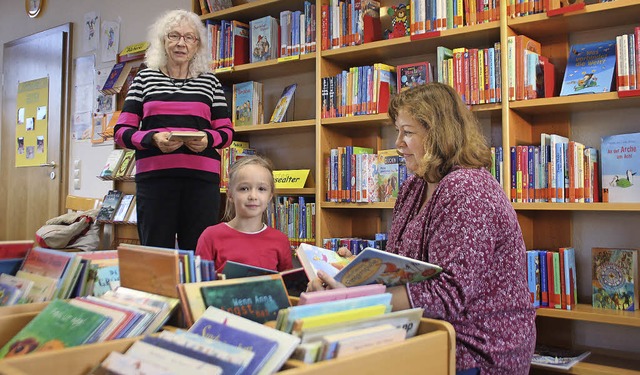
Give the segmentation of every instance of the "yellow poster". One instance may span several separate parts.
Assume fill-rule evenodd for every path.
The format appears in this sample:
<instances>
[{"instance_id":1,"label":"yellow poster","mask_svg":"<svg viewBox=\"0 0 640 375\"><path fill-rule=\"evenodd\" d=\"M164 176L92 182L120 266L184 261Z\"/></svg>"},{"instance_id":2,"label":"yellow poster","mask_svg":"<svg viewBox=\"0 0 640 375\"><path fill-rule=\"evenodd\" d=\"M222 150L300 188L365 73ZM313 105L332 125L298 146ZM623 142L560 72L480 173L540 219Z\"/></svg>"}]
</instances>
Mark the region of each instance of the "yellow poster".
<instances>
[{"instance_id":1,"label":"yellow poster","mask_svg":"<svg viewBox=\"0 0 640 375\"><path fill-rule=\"evenodd\" d=\"M47 162L47 155L48 113L48 77L19 83L17 95L16 126L16 167L38 166Z\"/></svg>"}]
</instances>

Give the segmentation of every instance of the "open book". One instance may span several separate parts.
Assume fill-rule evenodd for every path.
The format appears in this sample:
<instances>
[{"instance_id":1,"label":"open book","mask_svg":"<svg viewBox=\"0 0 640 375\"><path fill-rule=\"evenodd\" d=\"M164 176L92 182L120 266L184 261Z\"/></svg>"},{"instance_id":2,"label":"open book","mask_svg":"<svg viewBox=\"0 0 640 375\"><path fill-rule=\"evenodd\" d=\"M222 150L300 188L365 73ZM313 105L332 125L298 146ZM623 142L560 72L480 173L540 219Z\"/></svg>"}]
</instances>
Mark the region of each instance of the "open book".
<instances>
[{"instance_id":1,"label":"open book","mask_svg":"<svg viewBox=\"0 0 640 375\"><path fill-rule=\"evenodd\" d=\"M187 141L195 139L200 139L206 135L206 133L202 131L172 131L169 136L169 140L176 140Z\"/></svg>"},{"instance_id":2,"label":"open book","mask_svg":"<svg viewBox=\"0 0 640 375\"><path fill-rule=\"evenodd\" d=\"M422 281L432 277L441 272L442 268L436 265L376 249L368 247L363 250L356 256L349 259L341 257L334 251L306 244L301 244L296 251L297 255L309 278L314 278L319 270L322 270L346 286L364 285L377 283L389 286L393 286Z\"/></svg>"},{"instance_id":3,"label":"open book","mask_svg":"<svg viewBox=\"0 0 640 375\"><path fill-rule=\"evenodd\" d=\"M584 351L560 348L541 345L536 345L533 357L531 361L532 365L543 367L565 370L569 370L572 366L581 361L591 354L589 351Z\"/></svg>"}]
</instances>

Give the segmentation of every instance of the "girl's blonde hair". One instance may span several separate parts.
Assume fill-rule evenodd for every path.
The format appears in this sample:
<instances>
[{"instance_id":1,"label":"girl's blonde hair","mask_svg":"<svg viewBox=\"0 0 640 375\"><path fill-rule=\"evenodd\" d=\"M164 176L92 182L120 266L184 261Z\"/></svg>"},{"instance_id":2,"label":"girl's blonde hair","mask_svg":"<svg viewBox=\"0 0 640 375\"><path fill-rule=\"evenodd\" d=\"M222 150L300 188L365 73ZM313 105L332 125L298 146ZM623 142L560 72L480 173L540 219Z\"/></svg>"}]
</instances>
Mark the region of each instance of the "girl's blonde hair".
<instances>
[{"instance_id":1,"label":"girl's blonde hair","mask_svg":"<svg viewBox=\"0 0 640 375\"><path fill-rule=\"evenodd\" d=\"M273 165L270 160L265 157L256 155L249 155L241 158L235 161L228 170L229 181L227 189L227 199L223 221L226 222L231 221L236 215L235 207L228 191L232 191L236 184L236 177L238 172L244 167L248 165L258 165L268 170L271 176L270 185L272 196L270 204L275 204L276 200L275 184L273 176ZM263 214L263 222L268 222L268 215L266 210Z\"/></svg>"},{"instance_id":2,"label":"girl's blonde hair","mask_svg":"<svg viewBox=\"0 0 640 375\"><path fill-rule=\"evenodd\" d=\"M450 86L437 82L433 82L403 91L394 97L391 101L388 113L394 124L400 111L404 111L428 130L424 140L425 157L419 161L417 175L432 183L438 182L456 166L467 168L490 168L491 160L490 149L474 115L466 106L456 91Z\"/></svg>"},{"instance_id":3,"label":"girl's blonde hair","mask_svg":"<svg viewBox=\"0 0 640 375\"><path fill-rule=\"evenodd\" d=\"M207 34L204 26L198 15L192 12L181 9L167 11L161 16L150 26L148 34L148 40L150 44L145 56L145 63L147 67L158 70L166 65L167 61L167 57L165 47L165 40L168 33L177 26L183 24L187 24L195 30L199 39L198 48L192 60L189 65L189 74L194 77L206 72L210 71L208 62L207 47Z\"/></svg>"}]
</instances>

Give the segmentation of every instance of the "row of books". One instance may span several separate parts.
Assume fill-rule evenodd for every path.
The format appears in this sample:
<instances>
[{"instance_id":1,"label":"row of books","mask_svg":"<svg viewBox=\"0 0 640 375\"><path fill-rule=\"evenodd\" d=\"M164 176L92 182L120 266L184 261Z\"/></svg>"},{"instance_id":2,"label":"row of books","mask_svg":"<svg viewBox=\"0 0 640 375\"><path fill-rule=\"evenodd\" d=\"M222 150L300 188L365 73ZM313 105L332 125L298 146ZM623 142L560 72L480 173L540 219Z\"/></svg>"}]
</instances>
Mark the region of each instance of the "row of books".
<instances>
[{"instance_id":1,"label":"row of books","mask_svg":"<svg viewBox=\"0 0 640 375\"><path fill-rule=\"evenodd\" d=\"M135 150L121 149L118 148L111 151L108 156L104 166L99 174L99 178L106 180L115 180L125 178L130 178L134 177L136 172L135 164Z\"/></svg>"},{"instance_id":2,"label":"row of books","mask_svg":"<svg viewBox=\"0 0 640 375\"><path fill-rule=\"evenodd\" d=\"M483 1L469 0L461 2L440 0L410 0L411 20L411 35L417 35L429 32L457 28L499 20L500 12L499 1ZM518 2L517 7L514 5L512 11L519 14L525 14L530 9L522 2ZM527 3L531 4L531 13L528 14L534 13L533 0ZM538 5L543 1L536 1ZM543 10L538 9L538 12Z\"/></svg>"},{"instance_id":3,"label":"row of books","mask_svg":"<svg viewBox=\"0 0 640 375\"><path fill-rule=\"evenodd\" d=\"M590 147L556 134L541 133L541 145L519 145L510 147L511 169L509 178L511 183L511 198L513 202L563 202L578 203L609 202L640 202L640 187L633 183L639 164L640 133L619 134L602 137L600 151L594 147ZM496 160L499 161L500 153L496 153Z\"/></svg>"},{"instance_id":4,"label":"row of books","mask_svg":"<svg viewBox=\"0 0 640 375\"><path fill-rule=\"evenodd\" d=\"M640 26L636 26L633 33L616 36L616 50L617 72L617 81L618 91L635 90L640 88Z\"/></svg>"},{"instance_id":5,"label":"row of books","mask_svg":"<svg viewBox=\"0 0 640 375\"><path fill-rule=\"evenodd\" d=\"M250 147L250 143L246 141L233 140L231 146L220 150L221 160L221 178L220 187L224 189L228 187L229 181L229 177L228 173L231 166L236 160L245 156L256 154L256 150Z\"/></svg>"},{"instance_id":6,"label":"row of books","mask_svg":"<svg viewBox=\"0 0 640 375\"><path fill-rule=\"evenodd\" d=\"M558 251L532 250L527 250L527 276L529 292L531 297L531 302L534 307L546 307L559 309L574 310L577 304L577 281L575 257L575 249L571 247L561 247Z\"/></svg>"},{"instance_id":7,"label":"row of books","mask_svg":"<svg viewBox=\"0 0 640 375\"><path fill-rule=\"evenodd\" d=\"M501 90L502 84L500 52L500 43L496 42L493 47L481 49L460 47L452 49L442 46L436 47L436 75L438 82L445 83L452 87L458 92L465 103L469 105L501 102Z\"/></svg>"},{"instance_id":8,"label":"row of books","mask_svg":"<svg viewBox=\"0 0 640 375\"><path fill-rule=\"evenodd\" d=\"M162 327L178 304L178 299L146 293L131 289L120 287L114 291L110 291L99 297L77 297L67 301L59 299L52 301L0 349L0 358L36 353L87 344L154 333Z\"/></svg>"},{"instance_id":9,"label":"row of books","mask_svg":"<svg viewBox=\"0 0 640 375\"><path fill-rule=\"evenodd\" d=\"M279 20L271 16L266 16L252 20L248 24L237 20L220 20L208 19L204 21L208 32L207 46L211 56L211 66L214 70L290 56L296 56L315 52L315 31L316 27L315 12L315 5L309 1L304 1L303 10L285 10L280 12Z\"/></svg>"},{"instance_id":10,"label":"row of books","mask_svg":"<svg viewBox=\"0 0 640 375\"><path fill-rule=\"evenodd\" d=\"M344 70L336 75L321 78L321 86L322 118L344 117L358 115L386 113L391 95L397 92L397 83L396 66L380 63L376 63L370 66L352 67L348 70Z\"/></svg>"},{"instance_id":11,"label":"row of books","mask_svg":"<svg viewBox=\"0 0 640 375\"><path fill-rule=\"evenodd\" d=\"M354 255L356 255L366 248L369 247L381 250L385 250L387 241L387 233L375 233L373 239L366 239L355 237L348 237L326 238L322 238L322 247L329 250L336 251L342 247L346 247Z\"/></svg>"},{"instance_id":12,"label":"row of books","mask_svg":"<svg viewBox=\"0 0 640 375\"><path fill-rule=\"evenodd\" d=\"M640 285L639 262L638 248L609 248L597 247L591 249L592 291L592 307L628 311L634 311L638 309ZM529 290L533 306L572 310L577 304L577 281L575 254L575 249L571 247L562 247L558 251L536 250L527 250L527 273Z\"/></svg>"},{"instance_id":13,"label":"row of books","mask_svg":"<svg viewBox=\"0 0 640 375\"><path fill-rule=\"evenodd\" d=\"M314 198L301 196L296 197L286 196L278 196L275 203L270 203L267 208L267 225L279 230L287 235L293 248L304 242L309 243L315 243L315 229L316 215Z\"/></svg>"},{"instance_id":14,"label":"row of books","mask_svg":"<svg viewBox=\"0 0 640 375\"><path fill-rule=\"evenodd\" d=\"M213 12L217 12L234 6L231 0L199 0L199 9L201 15L205 15Z\"/></svg>"},{"instance_id":15,"label":"row of books","mask_svg":"<svg viewBox=\"0 0 640 375\"><path fill-rule=\"evenodd\" d=\"M103 199L101 206L96 217L96 222L131 223L137 223L136 195L132 194L126 194L119 190L109 190Z\"/></svg>"},{"instance_id":16,"label":"row of books","mask_svg":"<svg viewBox=\"0 0 640 375\"><path fill-rule=\"evenodd\" d=\"M349 46L357 45L383 39L382 32L380 8L380 2L376 0L353 0L343 1L333 0L328 3L322 4L321 9L321 46L322 50L334 49ZM409 15L405 13L405 18L409 20Z\"/></svg>"},{"instance_id":17,"label":"row of books","mask_svg":"<svg viewBox=\"0 0 640 375\"><path fill-rule=\"evenodd\" d=\"M326 161L326 173L327 193L326 200L332 202L386 202L394 200L397 196L400 187L407 177L407 169L403 158L397 154L396 149L379 150L377 154L370 148L354 146L343 146L330 150L330 154Z\"/></svg>"},{"instance_id":18,"label":"row of books","mask_svg":"<svg viewBox=\"0 0 640 375\"><path fill-rule=\"evenodd\" d=\"M99 296L118 285L119 281L118 257L115 251L96 251L75 253L37 247L33 247L33 242L26 241L23 246L24 254L19 257L13 259L20 266L0 275L0 287L2 294L0 301L0 306L49 301L53 299L61 299L79 296ZM0 244L0 249L17 244L11 241Z\"/></svg>"}]
</instances>

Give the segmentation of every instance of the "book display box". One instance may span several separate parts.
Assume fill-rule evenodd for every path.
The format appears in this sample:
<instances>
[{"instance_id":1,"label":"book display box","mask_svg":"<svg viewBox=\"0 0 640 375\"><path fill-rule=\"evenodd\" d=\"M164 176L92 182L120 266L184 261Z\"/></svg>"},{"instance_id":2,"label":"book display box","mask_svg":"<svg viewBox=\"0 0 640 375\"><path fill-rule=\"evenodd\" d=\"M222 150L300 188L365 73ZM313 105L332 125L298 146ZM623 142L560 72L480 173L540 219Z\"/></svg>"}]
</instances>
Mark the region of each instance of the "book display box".
<instances>
[{"instance_id":1,"label":"book display box","mask_svg":"<svg viewBox=\"0 0 640 375\"><path fill-rule=\"evenodd\" d=\"M452 326L447 322L430 319L422 319L416 336L399 343L372 350L366 350L350 357L330 360L309 365L297 360L288 360L279 373L292 374L358 373L369 368L371 373L379 371L386 373L394 373L398 371L408 374L418 374L424 372L423 367L414 365L421 361L428 361L431 374L455 375L455 333ZM7 358L0 361L0 374L9 375L44 373L55 375L85 375L102 362L112 351L124 352L137 340L142 337L136 337L84 345L46 352L35 353L22 357ZM0 307L0 348L4 345L43 309L48 303L37 303L33 304ZM122 280L124 287L175 297L177 279L166 277L154 283L148 280L159 280L153 270L143 278L127 278ZM177 263L174 271L162 271L173 275L178 275ZM296 304L299 298L291 296L291 303ZM134 257L128 260L134 262ZM175 319L170 319L169 324Z\"/></svg>"},{"instance_id":2,"label":"book display box","mask_svg":"<svg viewBox=\"0 0 640 375\"><path fill-rule=\"evenodd\" d=\"M618 33L631 33L640 20L640 1L633 0L580 4L543 13L514 17L508 15L508 2L500 1L499 20L417 35L376 41L354 46L321 50L322 5L329 5L329 0L316 1L316 52L219 69L215 73L224 85L254 80L264 83L264 113L272 113L284 88L296 82L296 106L285 122L236 127L236 140L247 141L260 153L270 158L277 169L309 169L315 182L306 188L277 191L281 195L312 195L316 201L315 244L321 247L323 238L355 237L372 238L375 233L387 232L394 203L347 203L327 202L327 161L331 149L341 146L371 147L375 151L394 148L395 130L385 113L335 118L322 118L322 79L353 67L381 63L398 66L427 60L435 67L436 48L487 48L501 42L502 103L475 105L471 107L492 147L502 147L505 153L503 170L507 176L511 168L507 150L512 146L540 144L540 133L555 134L596 147L602 136L640 131L637 120L640 108L640 91L601 93L558 97L571 44L610 39ZM638 243L628 243L636 233L631 226L608 223L637 223L640 216L640 203L513 203L523 232L526 248L556 250L561 247L575 246L578 278L578 304L575 310L537 309L538 342L550 345L588 349L593 353L589 358L573 367L571 373L640 373L640 363L637 359L637 344L632 355L611 340L585 339L585 332L610 332L610 336L623 335L625 340L632 343L640 330L640 312L623 312L591 308L590 252L592 246L616 246L637 247ZM529 100L507 101L509 90L507 83L507 39L514 35L524 35L541 43L542 53L555 68L555 96ZM201 16L202 21L238 20L246 23L267 15L278 18L281 11L304 9L301 0L257 0ZM138 237L134 226L119 226L113 243L125 242ZM622 238L623 243L599 243L598 231L607 231L607 238ZM133 183L127 182L120 188L126 193L134 193ZM503 189L511 197L510 180L505 177ZM397 5L399 0L384 0L380 7ZM199 0L192 0L192 9L200 14ZM601 121L597 128L586 126L585 121Z\"/></svg>"}]
</instances>

